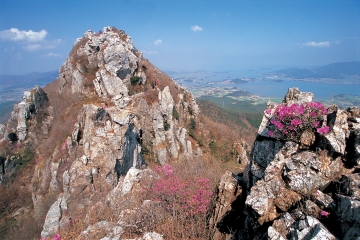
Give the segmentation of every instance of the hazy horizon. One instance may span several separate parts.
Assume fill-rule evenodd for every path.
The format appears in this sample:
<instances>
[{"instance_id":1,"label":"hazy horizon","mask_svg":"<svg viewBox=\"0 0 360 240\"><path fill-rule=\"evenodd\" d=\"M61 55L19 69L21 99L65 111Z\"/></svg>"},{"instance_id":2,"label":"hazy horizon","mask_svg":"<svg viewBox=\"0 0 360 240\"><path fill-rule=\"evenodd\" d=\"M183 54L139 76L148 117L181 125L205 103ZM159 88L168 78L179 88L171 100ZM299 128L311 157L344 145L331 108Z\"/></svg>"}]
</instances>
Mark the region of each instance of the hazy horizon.
<instances>
[{"instance_id":1,"label":"hazy horizon","mask_svg":"<svg viewBox=\"0 0 360 240\"><path fill-rule=\"evenodd\" d=\"M20 75L35 72L45 72L57 69L64 63L76 39L82 36L89 28L96 32L107 26L114 26L125 31L132 38L134 46L157 67L164 71L188 71L192 70L219 71L246 70L268 68L276 69L293 67L312 68L338 62L360 61L360 1L351 0L341 1L309 1L288 1L282 0L266 1L262 0L248 1L210 1L180 1L144 0L99 2L91 0L65 1L55 4L49 1L4 0L0 12L0 75Z\"/></svg>"}]
</instances>

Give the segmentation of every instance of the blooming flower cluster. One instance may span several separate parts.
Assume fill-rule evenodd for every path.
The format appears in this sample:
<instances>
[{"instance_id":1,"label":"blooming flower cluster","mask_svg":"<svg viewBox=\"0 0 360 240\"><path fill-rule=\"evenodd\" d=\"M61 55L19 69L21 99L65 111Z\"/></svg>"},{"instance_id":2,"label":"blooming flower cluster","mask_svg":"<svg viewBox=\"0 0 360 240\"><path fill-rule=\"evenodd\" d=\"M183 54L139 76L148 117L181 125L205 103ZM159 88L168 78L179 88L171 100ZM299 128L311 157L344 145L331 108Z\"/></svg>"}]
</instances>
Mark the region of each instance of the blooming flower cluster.
<instances>
[{"instance_id":1,"label":"blooming flower cluster","mask_svg":"<svg viewBox=\"0 0 360 240\"><path fill-rule=\"evenodd\" d=\"M183 212L187 216L191 216L199 214L205 214L207 210L210 203L211 199L213 193L210 188L209 179L205 178L197 178L192 181L184 179L180 176L177 176L172 168L169 164L165 164L164 166L156 168L156 172L161 176L155 183L150 191L154 194L155 200L161 204L166 210L173 211L179 211Z\"/></svg>"},{"instance_id":2,"label":"blooming flower cluster","mask_svg":"<svg viewBox=\"0 0 360 240\"><path fill-rule=\"evenodd\" d=\"M304 131L309 129L313 131L316 131L321 134L327 134L330 130L328 126L321 126L327 113L327 109L319 102L310 102L303 104L279 105L274 109L267 109L264 114L273 115L270 121L271 125L268 134L271 137L278 136L287 139L298 140L303 132Z\"/></svg>"}]
</instances>

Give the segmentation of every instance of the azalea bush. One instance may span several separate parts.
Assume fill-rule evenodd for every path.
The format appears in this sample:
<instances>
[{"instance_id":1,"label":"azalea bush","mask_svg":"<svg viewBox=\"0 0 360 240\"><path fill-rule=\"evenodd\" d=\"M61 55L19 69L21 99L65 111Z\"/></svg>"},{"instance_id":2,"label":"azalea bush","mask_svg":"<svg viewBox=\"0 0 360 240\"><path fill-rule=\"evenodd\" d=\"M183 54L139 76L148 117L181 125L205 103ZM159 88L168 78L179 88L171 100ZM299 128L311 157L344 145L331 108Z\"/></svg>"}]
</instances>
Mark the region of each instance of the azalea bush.
<instances>
[{"instance_id":1,"label":"azalea bush","mask_svg":"<svg viewBox=\"0 0 360 240\"><path fill-rule=\"evenodd\" d=\"M178 214L181 213L186 215L184 216L205 215L211 200L213 193L210 186L209 179L202 177L197 177L191 181L175 174L173 168L168 164L163 165L165 166L155 168L160 177L154 184L151 190L156 201L168 211Z\"/></svg>"},{"instance_id":2,"label":"azalea bush","mask_svg":"<svg viewBox=\"0 0 360 240\"><path fill-rule=\"evenodd\" d=\"M270 124L268 134L271 137L279 137L285 139L298 141L305 130L315 131L321 134L327 134L329 131L329 126L323 126L324 121L327 114L327 109L321 103L317 102L310 102L303 104L279 105L274 109L266 109L265 114L272 116L270 120Z\"/></svg>"}]
</instances>

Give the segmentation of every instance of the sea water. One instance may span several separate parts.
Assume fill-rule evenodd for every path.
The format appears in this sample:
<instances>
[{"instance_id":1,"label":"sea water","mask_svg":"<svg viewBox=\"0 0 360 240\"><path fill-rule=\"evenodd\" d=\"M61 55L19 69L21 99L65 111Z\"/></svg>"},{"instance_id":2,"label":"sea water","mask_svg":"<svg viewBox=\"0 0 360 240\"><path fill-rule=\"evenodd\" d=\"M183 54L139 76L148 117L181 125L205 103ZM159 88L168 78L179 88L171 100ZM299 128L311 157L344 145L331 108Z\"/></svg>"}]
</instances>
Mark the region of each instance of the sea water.
<instances>
[{"instance_id":1,"label":"sea water","mask_svg":"<svg viewBox=\"0 0 360 240\"><path fill-rule=\"evenodd\" d=\"M253 70L251 71L234 71L212 72L201 71L185 73L181 75L183 80L188 79L187 81L182 81L182 85L187 87L200 86L210 86L231 87L235 87L240 90L244 90L261 97L278 98L282 98L286 93L289 88L297 87L301 92L313 92L315 100L329 100L333 95L342 94L356 95L360 97L360 78L359 80L359 84L353 84L327 83L303 81L288 79L272 79L263 74L267 71L265 70ZM242 79L249 78L247 82L235 84L231 83L223 83L224 80L231 80L238 78Z\"/></svg>"}]
</instances>

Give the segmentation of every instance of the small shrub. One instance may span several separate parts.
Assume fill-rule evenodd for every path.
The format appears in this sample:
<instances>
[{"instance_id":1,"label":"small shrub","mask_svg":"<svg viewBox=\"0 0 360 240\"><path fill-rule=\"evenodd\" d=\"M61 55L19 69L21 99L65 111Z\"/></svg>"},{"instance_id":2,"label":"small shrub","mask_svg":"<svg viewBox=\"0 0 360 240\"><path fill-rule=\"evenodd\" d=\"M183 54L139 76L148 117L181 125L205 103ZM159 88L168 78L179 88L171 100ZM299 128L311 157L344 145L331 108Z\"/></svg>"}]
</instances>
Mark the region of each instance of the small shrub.
<instances>
[{"instance_id":1,"label":"small shrub","mask_svg":"<svg viewBox=\"0 0 360 240\"><path fill-rule=\"evenodd\" d=\"M132 76L130 79L131 85L133 85L133 86L139 83L140 77L138 76Z\"/></svg>"},{"instance_id":2,"label":"small shrub","mask_svg":"<svg viewBox=\"0 0 360 240\"><path fill-rule=\"evenodd\" d=\"M193 111L191 107L189 105L188 107L188 111L190 115L193 115Z\"/></svg>"},{"instance_id":3,"label":"small shrub","mask_svg":"<svg viewBox=\"0 0 360 240\"><path fill-rule=\"evenodd\" d=\"M213 140L211 140L209 144L209 147L212 153L213 153L217 151L217 145L215 141Z\"/></svg>"},{"instance_id":4,"label":"small shrub","mask_svg":"<svg viewBox=\"0 0 360 240\"><path fill-rule=\"evenodd\" d=\"M197 140L200 147L203 147L204 145L203 139L202 138L198 138Z\"/></svg>"},{"instance_id":5,"label":"small shrub","mask_svg":"<svg viewBox=\"0 0 360 240\"><path fill-rule=\"evenodd\" d=\"M144 145L142 145L141 148L141 153L142 155L146 155L150 154L150 152L148 148Z\"/></svg>"},{"instance_id":6,"label":"small shrub","mask_svg":"<svg viewBox=\"0 0 360 240\"><path fill-rule=\"evenodd\" d=\"M188 133L189 135L190 136L194 139L196 139L196 137L193 129L189 129Z\"/></svg>"},{"instance_id":7,"label":"small shrub","mask_svg":"<svg viewBox=\"0 0 360 240\"><path fill-rule=\"evenodd\" d=\"M170 127L170 123L167 122L167 120L163 120L163 126L165 131L167 131Z\"/></svg>"},{"instance_id":8,"label":"small shrub","mask_svg":"<svg viewBox=\"0 0 360 240\"><path fill-rule=\"evenodd\" d=\"M179 120L179 114L174 105L172 115L174 119Z\"/></svg>"},{"instance_id":9,"label":"small shrub","mask_svg":"<svg viewBox=\"0 0 360 240\"><path fill-rule=\"evenodd\" d=\"M17 157L15 161L17 165L18 165L22 168L26 166L34 157L35 156L35 152L31 149L27 147L21 152L21 153L17 155Z\"/></svg>"},{"instance_id":10,"label":"small shrub","mask_svg":"<svg viewBox=\"0 0 360 240\"><path fill-rule=\"evenodd\" d=\"M190 121L189 128L192 129L196 129L196 123L194 118L191 118Z\"/></svg>"}]
</instances>

